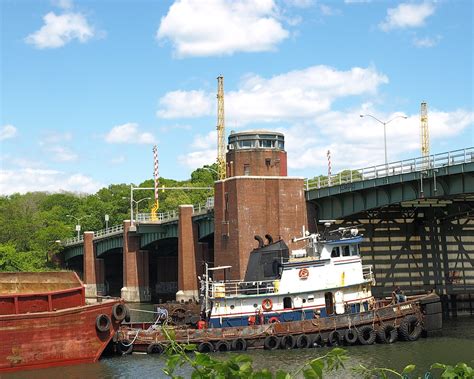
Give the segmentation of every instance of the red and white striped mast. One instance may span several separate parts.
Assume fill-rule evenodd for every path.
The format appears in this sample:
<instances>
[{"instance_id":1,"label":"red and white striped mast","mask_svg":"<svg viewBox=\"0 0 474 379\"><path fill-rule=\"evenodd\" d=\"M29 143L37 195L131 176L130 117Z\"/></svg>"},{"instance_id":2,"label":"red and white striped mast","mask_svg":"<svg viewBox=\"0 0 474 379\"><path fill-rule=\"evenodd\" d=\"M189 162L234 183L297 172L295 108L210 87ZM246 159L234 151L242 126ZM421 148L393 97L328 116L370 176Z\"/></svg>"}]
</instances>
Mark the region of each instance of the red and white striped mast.
<instances>
[{"instance_id":1,"label":"red and white striped mast","mask_svg":"<svg viewBox=\"0 0 474 379\"><path fill-rule=\"evenodd\" d=\"M151 214L151 219L156 222L157 217L157 213L159 206L158 190L159 186L159 173L158 156L158 152L157 145L154 145L153 149L154 163L154 195L155 203L152 209Z\"/></svg>"},{"instance_id":2,"label":"red and white striped mast","mask_svg":"<svg viewBox=\"0 0 474 379\"><path fill-rule=\"evenodd\" d=\"M328 168L328 185L331 185L331 157L330 150L327 151Z\"/></svg>"}]
</instances>

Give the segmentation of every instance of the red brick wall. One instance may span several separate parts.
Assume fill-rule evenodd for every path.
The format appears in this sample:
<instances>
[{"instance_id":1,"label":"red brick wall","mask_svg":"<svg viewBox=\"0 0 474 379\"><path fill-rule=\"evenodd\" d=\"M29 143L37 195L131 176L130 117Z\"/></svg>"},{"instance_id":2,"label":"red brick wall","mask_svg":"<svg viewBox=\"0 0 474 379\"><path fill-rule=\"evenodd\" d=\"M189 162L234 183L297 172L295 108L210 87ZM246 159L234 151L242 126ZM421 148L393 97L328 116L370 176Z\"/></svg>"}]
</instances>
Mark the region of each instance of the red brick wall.
<instances>
[{"instance_id":1,"label":"red brick wall","mask_svg":"<svg viewBox=\"0 0 474 379\"><path fill-rule=\"evenodd\" d=\"M244 169L245 165L249 165L250 176L287 176L287 155L285 151L270 149L250 149L246 150L230 150L227 154L226 158L227 166L227 177L240 176L245 175Z\"/></svg>"},{"instance_id":2,"label":"red brick wall","mask_svg":"<svg viewBox=\"0 0 474 379\"><path fill-rule=\"evenodd\" d=\"M271 234L276 242L280 237L289 245L290 249L298 247L290 244L291 237L300 236L303 225L307 229L307 213L304 192L304 180L299 178L275 177L240 177L236 178L229 178L216 184L215 191L215 249L214 256L216 265L233 265L230 274L231 279L242 279L246 270L249 254L257 245L253 235L260 235ZM226 209L226 197L227 199L227 212Z\"/></svg>"}]
</instances>

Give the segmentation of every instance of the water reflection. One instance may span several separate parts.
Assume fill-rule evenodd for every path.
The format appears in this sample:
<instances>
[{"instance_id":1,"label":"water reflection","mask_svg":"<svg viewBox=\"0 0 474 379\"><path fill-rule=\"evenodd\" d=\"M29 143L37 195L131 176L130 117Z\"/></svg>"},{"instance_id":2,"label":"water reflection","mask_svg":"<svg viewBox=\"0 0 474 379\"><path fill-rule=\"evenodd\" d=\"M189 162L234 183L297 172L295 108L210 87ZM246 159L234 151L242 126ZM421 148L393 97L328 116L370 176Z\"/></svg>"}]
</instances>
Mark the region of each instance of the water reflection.
<instances>
[{"instance_id":1,"label":"water reflection","mask_svg":"<svg viewBox=\"0 0 474 379\"><path fill-rule=\"evenodd\" d=\"M416 374L421 375L435 362L454 364L460 361L469 362L474 359L474 317L461 317L457 319L445 321L442 336L424 339L414 342L399 342L389 345L353 346L347 348L349 359L346 364L346 369L326 376L330 378L354 378L358 377L350 370L360 363L368 367L386 367L401 370L408 364L415 364L418 368ZM165 357L151 356L144 354L135 354L122 357L117 356L104 358L96 364L79 365L23 372L6 375L1 378L36 378L40 379L61 378L73 379L86 378L166 378L162 370L165 364ZM271 351L255 350L247 352L254 361L254 367L258 369L267 367L275 370L279 368L289 371L295 371L303 364L313 358L326 353L329 348L288 350ZM176 372L186 377L190 376L189 367ZM235 353L220 354L216 353L214 357L223 357ZM152 309L147 305L144 309Z\"/></svg>"}]
</instances>

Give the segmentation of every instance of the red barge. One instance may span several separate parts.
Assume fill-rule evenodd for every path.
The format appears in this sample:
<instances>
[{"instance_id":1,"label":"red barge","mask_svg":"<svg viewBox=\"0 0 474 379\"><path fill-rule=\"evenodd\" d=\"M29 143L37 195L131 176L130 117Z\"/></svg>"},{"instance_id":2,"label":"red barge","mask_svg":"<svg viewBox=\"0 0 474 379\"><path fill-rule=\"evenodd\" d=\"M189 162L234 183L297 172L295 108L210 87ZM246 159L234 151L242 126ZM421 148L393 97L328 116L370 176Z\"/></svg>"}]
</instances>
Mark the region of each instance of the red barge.
<instances>
[{"instance_id":1,"label":"red barge","mask_svg":"<svg viewBox=\"0 0 474 379\"><path fill-rule=\"evenodd\" d=\"M0 273L0 373L13 371L92 362L97 361L127 315L128 311L122 299L113 298L86 300L84 285L75 272L49 272L21 273Z\"/></svg>"}]
</instances>

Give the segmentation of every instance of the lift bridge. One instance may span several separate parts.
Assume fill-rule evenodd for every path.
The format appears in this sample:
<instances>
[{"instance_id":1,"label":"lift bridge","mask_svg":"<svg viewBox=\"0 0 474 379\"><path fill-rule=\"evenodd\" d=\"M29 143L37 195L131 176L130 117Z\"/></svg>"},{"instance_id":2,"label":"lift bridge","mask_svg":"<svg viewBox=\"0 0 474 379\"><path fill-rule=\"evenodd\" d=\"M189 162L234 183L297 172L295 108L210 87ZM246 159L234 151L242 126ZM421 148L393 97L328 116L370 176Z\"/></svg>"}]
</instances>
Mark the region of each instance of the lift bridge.
<instances>
[{"instance_id":1,"label":"lift bridge","mask_svg":"<svg viewBox=\"0 0 474 379\"><path fill-rule=\"evenodd\" d=\"M329 177L321 176L305 181L309 230L316 231L323 227L316 220L335 219L337 226L357 225L365 238L361 248L364 264L372 264L377 282L374 293L380 296L389 295L395 285L399 285L408 293L435 290L444 297L445 312L455 313L461 309L474 313L474 147L449 152L353 170L347 170ZM179 273L175 269L178 256L179 214L171 212L159 215L158 220L152 221L149 215L141 214L134 220L140 240L140 248L150 252L150 285L152 296L161 298L176 292ZM93 241L96 256L105 260L106 271L105 276L109 293L116 294L125 274L121 256L124 249L124 226L120 225L100 231L94 232ZM196 263L213 260L214 218L212 203L194 207L192 219L195 231ZM82 236L64 242L64 259L67 266L81 272L84 241Z\"/></svg>"}]
</instances>

